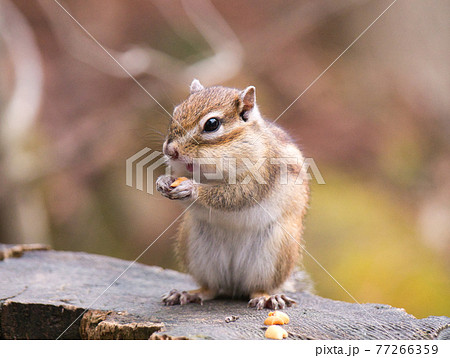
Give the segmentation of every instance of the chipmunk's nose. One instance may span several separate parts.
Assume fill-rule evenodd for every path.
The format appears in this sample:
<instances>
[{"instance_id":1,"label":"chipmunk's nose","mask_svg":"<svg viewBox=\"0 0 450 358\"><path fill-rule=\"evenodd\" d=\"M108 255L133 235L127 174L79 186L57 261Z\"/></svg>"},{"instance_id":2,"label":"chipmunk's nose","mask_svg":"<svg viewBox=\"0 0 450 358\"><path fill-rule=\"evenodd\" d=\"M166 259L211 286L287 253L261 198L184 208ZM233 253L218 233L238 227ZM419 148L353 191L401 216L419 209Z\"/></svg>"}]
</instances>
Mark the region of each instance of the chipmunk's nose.
<instances>
[{"instance_id":1,"label":"chipmunk's nose","mask_svg":"<svg viewBox=\"0 0 450 358\"><path fill-rule=\"evenodd\" d=\"M168 140L164 143L163 148L163 153L172 159L178 159L179 155L178 148L177 150L177 145L173 142L169 140Z\"/></svg>"}]
</instances>

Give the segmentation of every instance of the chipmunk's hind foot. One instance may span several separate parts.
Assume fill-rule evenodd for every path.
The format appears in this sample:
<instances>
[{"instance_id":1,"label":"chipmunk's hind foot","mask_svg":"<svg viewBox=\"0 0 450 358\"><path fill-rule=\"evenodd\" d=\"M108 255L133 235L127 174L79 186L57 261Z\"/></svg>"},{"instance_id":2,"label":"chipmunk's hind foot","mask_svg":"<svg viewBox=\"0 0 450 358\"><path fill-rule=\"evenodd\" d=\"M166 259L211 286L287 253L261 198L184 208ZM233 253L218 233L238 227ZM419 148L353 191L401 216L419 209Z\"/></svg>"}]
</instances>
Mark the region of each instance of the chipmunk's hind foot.
<instances>
[{"instance_id":1,"label":"chipmunk's hind foot","mask_svg":"<svg viewBox=\"0 0 450 358\"><path fill-rule=\"evenodd\" d=\"M170 291L170 292L162 297L162 302L167 306L180 305L184 305L188 303L197 303L203 305L203 300L211 300L216 296L215 292L206 288L199 288L199 289L187 291L179 291L175 289Z\"/></svg>"},{"instance_id":2,"label":"chipmunk's hind foot","mask_svg":"<svg viewBox=\"0 0 450 358\"><path fill-rule=\"evenodd\" d=\"M197 303L203 305L203 300L199 294L200 293L192 293L185 291L181 291L181 292L175 289L173 290L172 290L167 294L163 296L162 301L166 306L180 305L184 305L188 303Z\"/></svg>"},{"instance_id":3,"label":"chipmunk's hind foot","mask_svg":"<svg viewBox=\"0 0 450 358\"><path fill-rule=\"evenodd\" d=\"M260 310L266 308L274 310L279 309L283 309L286 307L290 307L297 302L283 294L270 295L266 294L254 294L248 303L248 307L257 308L255 309Z\"/></svg>"}]
</instances>

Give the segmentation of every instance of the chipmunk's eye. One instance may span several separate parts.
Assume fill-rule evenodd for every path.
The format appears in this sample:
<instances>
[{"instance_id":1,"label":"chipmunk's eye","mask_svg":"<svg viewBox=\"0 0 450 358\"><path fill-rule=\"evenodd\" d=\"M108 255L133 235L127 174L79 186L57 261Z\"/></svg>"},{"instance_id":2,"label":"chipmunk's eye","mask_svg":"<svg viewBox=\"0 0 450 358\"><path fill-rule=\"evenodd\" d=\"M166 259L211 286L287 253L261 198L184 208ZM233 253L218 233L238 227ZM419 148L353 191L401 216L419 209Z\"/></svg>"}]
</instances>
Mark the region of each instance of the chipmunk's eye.
<instances>
[{"instance_id":1,"label":"chipmunk's eye","mask_svg":"<svg viewBox=\"0 0 450 358\"><path fill-rule=\"evenodd\" d=\"M220 122L216 117L215 119L214 117L207 120L204 125L204 131L207 132L212 132L217 130L220 126Z\"/></svg>"}]
</instances>

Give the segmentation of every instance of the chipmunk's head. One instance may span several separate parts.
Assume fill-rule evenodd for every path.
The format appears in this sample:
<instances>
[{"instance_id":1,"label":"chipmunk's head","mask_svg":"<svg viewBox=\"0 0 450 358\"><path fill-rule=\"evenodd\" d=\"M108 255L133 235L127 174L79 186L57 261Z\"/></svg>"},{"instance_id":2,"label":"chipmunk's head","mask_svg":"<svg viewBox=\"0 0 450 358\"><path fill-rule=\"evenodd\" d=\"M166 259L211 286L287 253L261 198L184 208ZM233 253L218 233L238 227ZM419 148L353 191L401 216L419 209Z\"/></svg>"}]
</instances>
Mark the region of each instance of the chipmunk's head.
<instances>
[{"instance_id":1,"label":"chipmunk's head","mask_svg":"<svg viewBox=\"0 0 450 358\"><path fill-rule=\"evenodd\" d=\"M169 164L177 175L185 175L192 171L197 158L205 159L210 157L214 160L218 158L253 158L261 155L261 145L258 139L263 127L263 121L256 104L255 87L250 86L241 91L236 89L217 86L205 88L195 78L190 87L190 94L188 98L175 108L169 128L167 137L163 147L164 154L169 158Z\"/></svg>"}]
</instances>

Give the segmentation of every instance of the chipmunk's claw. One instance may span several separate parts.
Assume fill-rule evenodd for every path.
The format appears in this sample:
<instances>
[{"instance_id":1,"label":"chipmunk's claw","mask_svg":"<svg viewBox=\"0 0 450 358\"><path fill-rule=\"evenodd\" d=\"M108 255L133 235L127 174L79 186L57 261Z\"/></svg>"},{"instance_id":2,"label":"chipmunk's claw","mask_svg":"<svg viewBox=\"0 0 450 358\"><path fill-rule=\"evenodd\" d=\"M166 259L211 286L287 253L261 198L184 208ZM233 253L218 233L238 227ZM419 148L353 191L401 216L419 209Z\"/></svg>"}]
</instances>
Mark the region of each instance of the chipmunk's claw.
<instances>
[{"instance_id":1,"label":"chipmunk's claw","mask_svg":"<svg viewBox=\"0 0 450 358\"><path fill-rule=\"evenodd\" d=\"M163 195L167 197L169 193L173 188L170 186L175 180L176 179L168 175L162 175L157 179L156 184L156 189Z\"/></svg>"},{"instance_id":2,"label":"chipmunk's claw","mask_svg":"<svg viewBox=\"0 0 450 358\"><path fill-rule=\"evenodd\" d=\"M200 297L198 293L190 293L186 291L181 291L181 292L175 289L173 290L172 290L167 294L162 297L162 302L167 306L180 305L184 305L188 303L197 303L201 305L203 305L203 301L201 297Z\"/></svg>"},{"instance_id":3,"label":"chipmunk's claw","mask_svg":"<svg viewBox=\"0 0 450 358\"><path fill-rule=\"evenodd\" d=\"M272 295L267 297L263 296L254 298L248 302L248 307L254 307L258 310L265 308L274 310L279 309L283 309L286 307L290 307L294 304L296 304L296 302L290 298L283 294Z\"/></svg>"},{"instance_id":4,"label":"chipmunk's claw","mask_svg":"<svg viewBox=\"0 0 450 358\"><path fill-rule=\"evenodd\" d=\"M192 180L185 180L180 183L175 187L170 186L176 179L168 175L162 175L157 179L156 183L156 187L159 192L164 196L172 200L181 200L186 199L193 196L195 192L195 188L194 184Z\"/></svg>"},{"instance_id":5,"label":"chipmunk's claw","mask_svg":"<svg viewBox=\"0 0 450 358\"><path fill-rule=\"evenodd\" d=\"M170 199L174 200L181 199L185 199L192 196L192 195L194 191L194 183L190 180L185 180L180 183L177 187L173 188L172 188L167 197Z\"/></svg>"}]
</instances>

